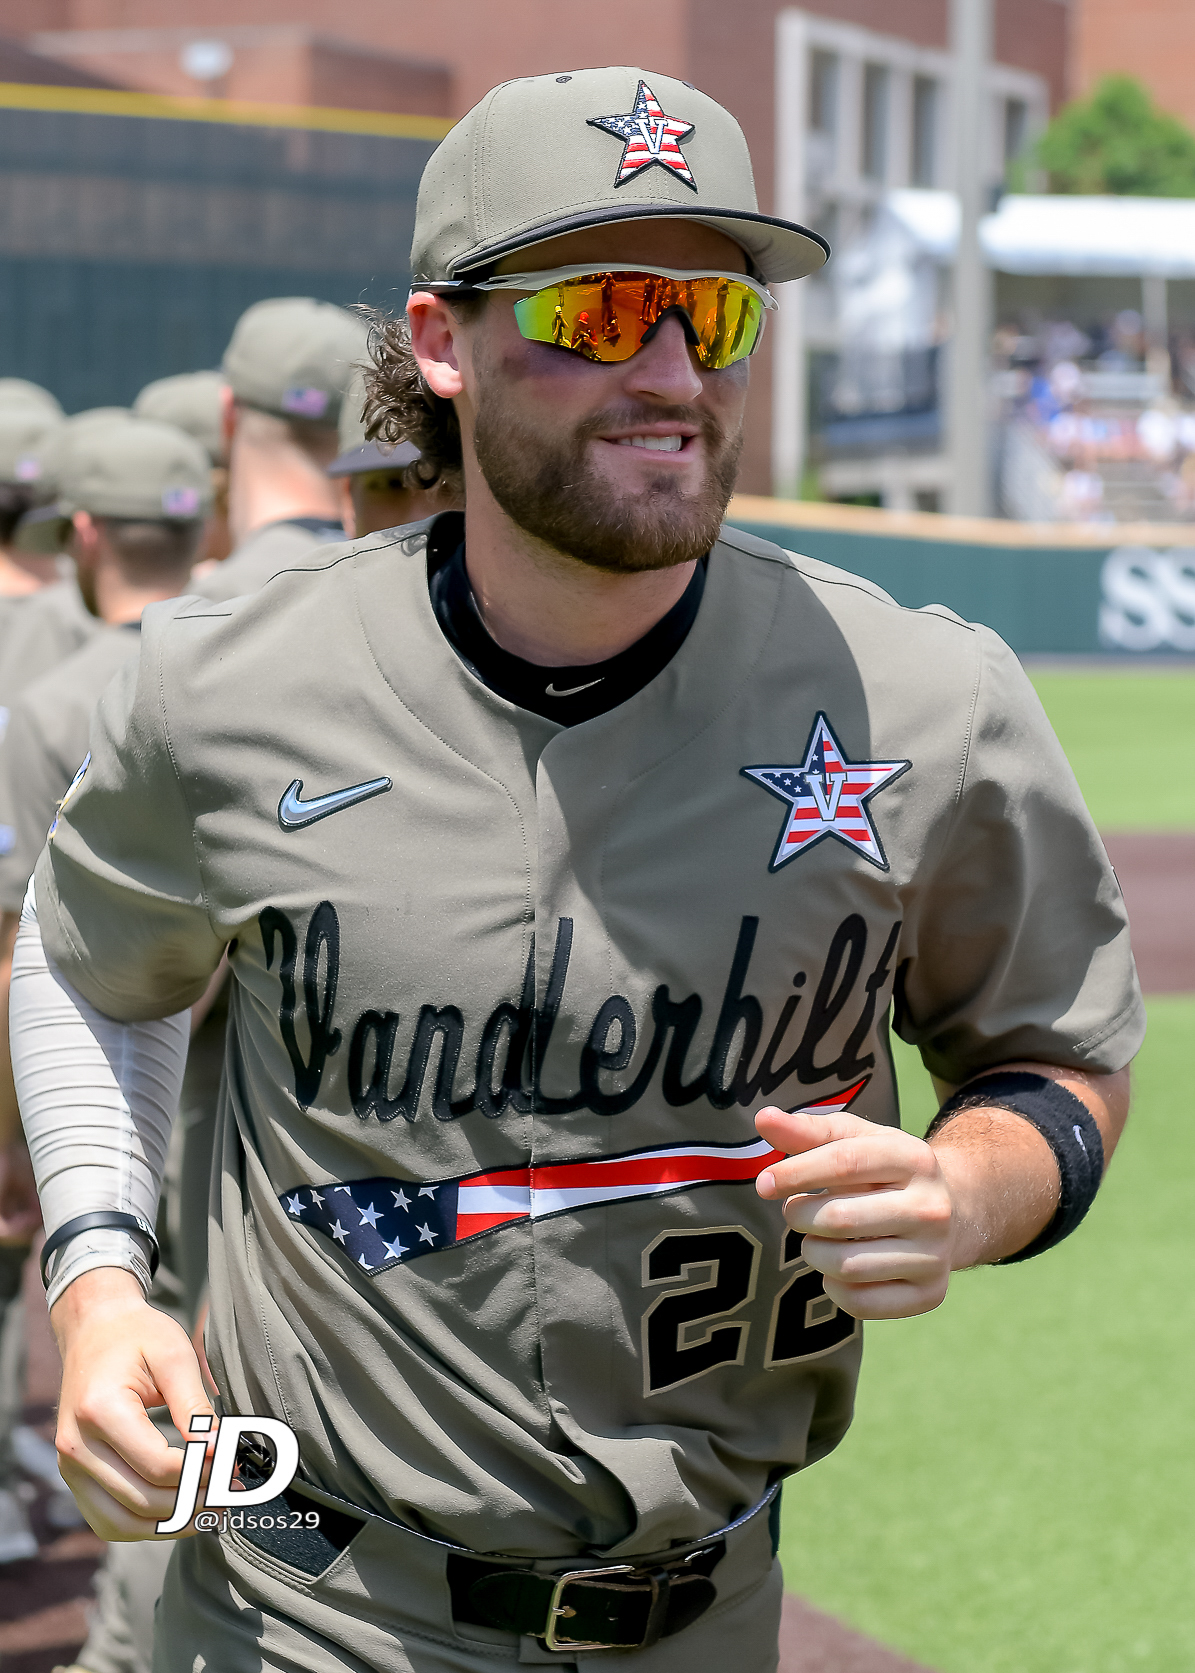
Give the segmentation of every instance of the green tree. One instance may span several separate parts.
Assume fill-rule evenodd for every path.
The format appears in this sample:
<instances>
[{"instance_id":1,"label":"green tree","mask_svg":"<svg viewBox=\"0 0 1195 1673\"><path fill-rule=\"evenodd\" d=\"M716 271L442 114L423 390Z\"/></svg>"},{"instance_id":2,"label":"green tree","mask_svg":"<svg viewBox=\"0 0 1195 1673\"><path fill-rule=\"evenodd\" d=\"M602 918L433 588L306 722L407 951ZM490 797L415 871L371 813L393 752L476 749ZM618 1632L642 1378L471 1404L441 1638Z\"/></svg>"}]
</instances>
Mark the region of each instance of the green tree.
<instances>
[{"instance_id":1,"label":"green tree","mask_svg":"<svg viewBox=\"0 0 1195 1673\"><path fill-rule=\"evenodd\" d=\"M1050 191L1061 193L1131 195L1166 197L1195 197L1195 134L1176 118L1156 108L1144 86L1129 76L1108 76L1099 83L1089 98L1072 102L1059 112L1036 144L1026 162L1047 172Z\"/></svg>"}]
</instances>

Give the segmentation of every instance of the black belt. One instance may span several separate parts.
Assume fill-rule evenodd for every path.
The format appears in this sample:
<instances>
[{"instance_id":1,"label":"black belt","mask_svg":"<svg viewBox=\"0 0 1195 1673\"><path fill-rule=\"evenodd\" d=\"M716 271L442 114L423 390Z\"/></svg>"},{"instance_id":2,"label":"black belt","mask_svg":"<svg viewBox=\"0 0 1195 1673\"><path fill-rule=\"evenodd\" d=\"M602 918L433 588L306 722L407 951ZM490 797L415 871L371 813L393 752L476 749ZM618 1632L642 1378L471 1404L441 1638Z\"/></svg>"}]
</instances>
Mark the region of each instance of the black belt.
<instances>
[{"instance_id":1,"label":"black belt","mask_svg":"<svg viewBox=\"0 0 1195 1673\"><path fill-rule=\"evenodd\" d=\"M454 1618L463 1623L495 1627L537 1638L547 1650L643 1649L689 1626L709 1608L718 1594L709 1576L725 1554L725 1540L719 1537L676 1559L666 1554L658 1560L545 1574L450 1551L446 1561Z\"/></svg>"}]
</instances>

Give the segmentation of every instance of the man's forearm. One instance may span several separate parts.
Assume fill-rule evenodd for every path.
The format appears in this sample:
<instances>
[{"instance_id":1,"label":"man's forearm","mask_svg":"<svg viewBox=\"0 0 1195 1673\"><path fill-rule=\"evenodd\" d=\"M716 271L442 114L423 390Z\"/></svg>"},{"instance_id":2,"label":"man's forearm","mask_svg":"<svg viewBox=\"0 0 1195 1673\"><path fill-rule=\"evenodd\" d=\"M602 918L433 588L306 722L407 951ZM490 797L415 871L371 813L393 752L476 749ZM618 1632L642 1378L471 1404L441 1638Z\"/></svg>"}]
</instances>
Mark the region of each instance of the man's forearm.
<instances>
[{"instance_id":1,"label":"man's forearm","mask_svg":"<svg viewBox=\"0 0 1195 1673\"><path fill-rule=\"evenodd\" d=\"M151 1276L144 1239L127 1228L127 1216L144 1228L153 1225L171 1125L182 1081L190 1023L189 1011L155 1021L123 1023L99 1013L49 965L41 940L31 895L14 950L11 1034L14 1074L48 1236L97 1211L122 1217L115 1223L79 1225L50 1262L49 1304L85 1269L119 1267L132 1272L147 1291Z\"/></svg>"},{"instance_id":2,"label":"man's forearm","mask_svg":"<svg viewBox=\"0 0 1195 1673\"><path fill-rule=\"evenodd\" d=\"M1011 1111L980 1106L957 1114L929 1139L955 1204L958 1220L951 1266L956 1270L997 1261L1026 1248L1051 1220L1059 1205L1060 1179L1058 1164L1048 1139L1028 1121ZM1029 1061L1000 1065L1000 1071L1035 1074L1056 1082L1082 1101L1099 1127L1106 1169L1126 1121L1129 1107L1129 1069L1099 1075Z\"/></svg>"}]
</instances>

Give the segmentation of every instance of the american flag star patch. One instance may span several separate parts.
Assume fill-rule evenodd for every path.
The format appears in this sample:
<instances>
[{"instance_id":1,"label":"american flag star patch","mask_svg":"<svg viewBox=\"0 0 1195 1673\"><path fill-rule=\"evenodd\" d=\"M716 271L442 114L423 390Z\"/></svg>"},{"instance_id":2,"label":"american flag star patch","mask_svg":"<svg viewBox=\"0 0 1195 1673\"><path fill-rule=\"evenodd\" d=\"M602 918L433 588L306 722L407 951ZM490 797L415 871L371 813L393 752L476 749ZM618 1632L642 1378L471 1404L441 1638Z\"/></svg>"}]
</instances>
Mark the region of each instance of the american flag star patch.
<instances>
[{"instance_id":1,"label":"american flag star patch","mask_svg":"<svg viewBox=\"0 0 1195 1673\"><path fill-rule=\"evenodd\" d=\"M834 837L886 872L888 862L868 804L873 796L912 767L908 760L849 761L824 712L817 713L802 762L789 765L763 765L740 768L741 773L787 805L787 812L769 870L775 871L826 837Z\"/></svg>"},{"instance_id":2,"label":"american flag star patch","mask_svg":"<svg viewBox=\"0 0 1195 1673\"><path fill-rule=\"evenodd\" d=\"M614 1156L484 1172L421 1184L386 1176L294 1188L278 1198L290 1218L327 1238L354 1265L371 1275L511 1225L647 1197L660 1197L709 1185L749 1181L785 1155L760 1138L732 1144L700 1143L651 1147ZM845 1111L871 1079L866 1075L851 1086L798 1108L803 1112L831 1115Z\"/></svg>"},{"instance_id":3,"label":"american flag star patch","mask_svg":"<svg viewBox=\"0 0 1195 1673\"><path fill-rule=\"evenodd\" d=\"M587 124L607 132L624 141L624 148L614 182L617 188L654 164L662 167L696 191L696 182L681 149L681 143L693 133L695 125L665 114L649 86L640 80L633 110L627 113L588 119Z\"/></svg>"}]
</instances>

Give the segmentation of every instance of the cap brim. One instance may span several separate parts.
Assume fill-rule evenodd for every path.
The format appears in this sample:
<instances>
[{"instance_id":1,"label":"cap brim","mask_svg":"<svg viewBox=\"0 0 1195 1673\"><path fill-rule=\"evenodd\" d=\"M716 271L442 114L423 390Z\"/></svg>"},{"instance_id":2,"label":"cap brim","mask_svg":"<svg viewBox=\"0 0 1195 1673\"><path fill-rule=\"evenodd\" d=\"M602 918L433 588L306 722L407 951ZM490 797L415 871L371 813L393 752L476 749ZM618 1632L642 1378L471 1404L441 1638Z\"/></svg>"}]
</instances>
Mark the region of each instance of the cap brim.
<instances>
[{"instance_id":1,"label":"cap brim","mask_svg":"<svg viewBox=\"0 0 1195 1673\"><path fill-rule=\"evenodd\" d=\"M13 543L18 549L33 553L54 555L62 552L70 519L57 503L31 509L22 517L14 532Z\"/></svg>"},{"instance_id":2,"label":"cap brim","mask_svg":"<svg viewBox=\"0 0 1195 1673\"><path fill-rule=\"evenodd\" d=\"M707 225L729 237L748 253L766 284L783 283L802 278L822 268L831 254L829 244L812 229L759 213L726 209L706 209L696 212L684 205L650 205L634 203L619 211L608 206L547 221L469 251L454 263L449 277L459 279L495 264L506 256L567 233L609 223L667 217Z\"/></svg>"},{"instance_id":3,"label":"cap brim","mask_svg":"<svg viewBox=\"0 0 1195 1673\"><path fill-rule=\"evenodd\" d=\"M392 445L376 441L368 441L363 444L340 455L327 468L327 475L337 477L405 467L420 459L420 449L408 440Z\"/></svg>"}]
</instances>

